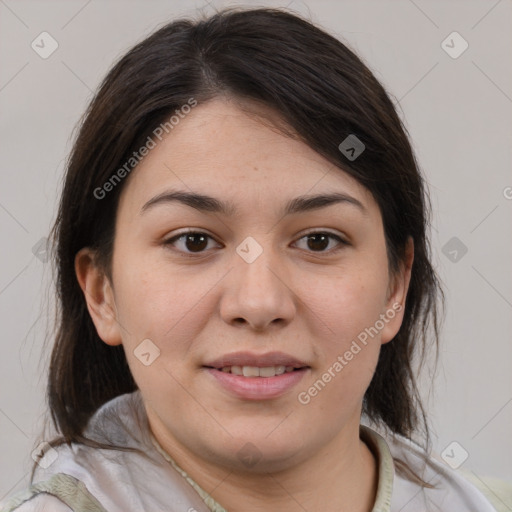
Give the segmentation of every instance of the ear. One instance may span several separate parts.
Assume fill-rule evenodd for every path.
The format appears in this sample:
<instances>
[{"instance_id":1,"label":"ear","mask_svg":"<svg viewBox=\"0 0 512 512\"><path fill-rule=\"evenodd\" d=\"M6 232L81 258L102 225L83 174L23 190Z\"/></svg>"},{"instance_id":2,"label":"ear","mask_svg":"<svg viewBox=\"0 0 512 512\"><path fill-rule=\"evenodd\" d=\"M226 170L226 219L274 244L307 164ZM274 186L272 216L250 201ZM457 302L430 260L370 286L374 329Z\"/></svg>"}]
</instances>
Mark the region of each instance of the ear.
<instances>
[{"instance_id":1,"label":"ear","mask_svg":"<svg viewBox=\"0 0 512 512\"><path fill-rule=\"evenodd\" d=\"M402 323L405 310L406 298L411 277L411 273L414 257L414 241L410 236L406 243L404 259L400 264L399 270L391 277L385 308L382 312L381 317L385 325L381 332L381 343L383 344L392 340L398 332Z\"/></svg>"},{"instance_id":2,"label":"ear","mask_svg":"<svg viewBox=\"0 0 512 512\"><path fill-rule=\"evenodd\" d=\"M98 267L95 262L95 252L88 248L84 248L78 252L75 258L75 271L80 286L84 294L89 313L99 336L106 344L114 346L122 344L120 325L117 321L116 309L112 285L107 277Z\"/></svg>"}]
</instances>

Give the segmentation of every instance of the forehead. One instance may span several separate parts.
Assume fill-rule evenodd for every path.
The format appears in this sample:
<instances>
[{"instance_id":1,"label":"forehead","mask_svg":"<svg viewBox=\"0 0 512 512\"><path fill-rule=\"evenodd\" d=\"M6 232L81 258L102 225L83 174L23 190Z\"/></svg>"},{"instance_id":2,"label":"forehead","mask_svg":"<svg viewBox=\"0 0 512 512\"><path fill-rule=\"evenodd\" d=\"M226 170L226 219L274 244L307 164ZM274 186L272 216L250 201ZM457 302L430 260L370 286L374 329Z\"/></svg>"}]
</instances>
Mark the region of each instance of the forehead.
<instances>
[{"instance_id":1,"label":"forehead","mask_svg":"<svg viewBox=\"0 0 512 512\"><path fill-rule=\"evenodd\" d=\"M370 208L374 202L369 191L348 174L334 165L297 138L283 132L275 125L284 126L282 120L270 109L249 103L241 105L229 100L216 99L197 106L178 123L143 159L130 175L122 193L121 202L139 208L154 196L170 188L178 188L228 199L236 206L243 201L258 198L260 202L287 202L295 196L333 191L346 192Z\"/></svg>"}]
</instances>

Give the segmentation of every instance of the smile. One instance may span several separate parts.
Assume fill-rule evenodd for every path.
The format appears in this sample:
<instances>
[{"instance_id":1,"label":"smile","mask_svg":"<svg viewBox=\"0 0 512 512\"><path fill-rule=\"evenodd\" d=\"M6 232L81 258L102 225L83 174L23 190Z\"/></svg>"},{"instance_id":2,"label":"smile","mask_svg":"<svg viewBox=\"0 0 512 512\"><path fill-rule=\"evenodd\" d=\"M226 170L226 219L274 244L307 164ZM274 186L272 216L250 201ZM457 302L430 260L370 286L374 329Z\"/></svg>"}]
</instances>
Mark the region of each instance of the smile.
<instances>
[{"instance_id":1,"label":"smile","mask_svg":"<svg viewBox=\"0 0 512 512\"><path fill-rule=\"evenodd\" d=\"M282 365L274 366L261 367L253 366L235 366L226 366L221 368L220 371L240 376L252 378L253 377L262 377L267 378L282 374L291 372L296 369L292 366L286 366Z\"/></svg>"},{"instance_id":2,"label":"smile","mask_svg":"<svg viewBox=\"0 0 512 512\"><path fill-rule=\"evenodd\" d=\"M240 399L247 400L267 400L277 398L292 390L311 370L310 366L304 361L283 352L275 352L259 353L243 351L230 353L209 361L202 367L212 379L213 386L223 392Z\"/></svg>"}]
</instances>

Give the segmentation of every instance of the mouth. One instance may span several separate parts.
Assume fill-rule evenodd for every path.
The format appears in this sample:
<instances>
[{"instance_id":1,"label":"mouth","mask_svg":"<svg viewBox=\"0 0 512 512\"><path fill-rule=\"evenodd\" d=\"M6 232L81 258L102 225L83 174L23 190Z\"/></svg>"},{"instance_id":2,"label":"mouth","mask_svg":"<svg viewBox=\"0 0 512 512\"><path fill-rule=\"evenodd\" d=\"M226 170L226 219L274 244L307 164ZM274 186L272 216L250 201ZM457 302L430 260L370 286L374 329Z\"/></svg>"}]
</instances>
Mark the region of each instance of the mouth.
<instances>
[{"instance_id":1,"label":"mouth","mask_svg":"<svg viewBox=\"0 0 512 512\"><path fill-rule=\"evenodd\" d=\"M268 378L278 376L287 373L300 370L302 367L297 368L292 366L284 366L284 365L260 367L256 366L242 366L235 365L231 366L226 366L219 368L210 367L206 366L206 368L210 368L221 372L250 378L259 377Z\"/></svg>"},{"instance_id":2,"label":"mouth","mask_svg":"<svg viewBox=\"0 0 512 512\"><path fill-rule=\"evenodd\" d=\"M306 363L284 353L276 352L261 354L256 354L244 352L240 352L227 355L207 363L203 367L214 379L215 383L230 394L245 400L263 400L276 398L291 390L305 375L312 368Z\"/></svg>"}]
</instances>

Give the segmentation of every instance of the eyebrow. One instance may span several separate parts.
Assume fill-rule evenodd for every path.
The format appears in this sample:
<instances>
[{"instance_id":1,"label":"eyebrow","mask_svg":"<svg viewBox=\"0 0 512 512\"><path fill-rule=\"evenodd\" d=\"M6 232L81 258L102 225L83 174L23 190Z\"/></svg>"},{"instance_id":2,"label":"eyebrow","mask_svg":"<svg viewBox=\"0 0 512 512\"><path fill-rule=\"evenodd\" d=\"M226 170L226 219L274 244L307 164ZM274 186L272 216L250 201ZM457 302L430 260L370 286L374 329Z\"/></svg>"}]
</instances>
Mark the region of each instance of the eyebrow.
<instances>
[{"instance_id":1,"label":"eyebrow","mask_svg":"<svg viewBox=\"0 0 512 512\"><path fill-rule=\"evenodd\" d=\"M226 201L222 201L216 198L202 194L178 190L174 190L164 192L154 197L145 203L141 209L142 214L157 205L173 203L178 202L203 212L219 213L228 216L234 215L237 211L236 207L232 202ZM342 203L354 206L360 210L363 214L367 215L367 211L361 202L355 198L345 193L336 192L316 195L309 195L299 196L288 201L283 210L283 216L315 210L337 204Z\"/></svg>"}]
</instances>

